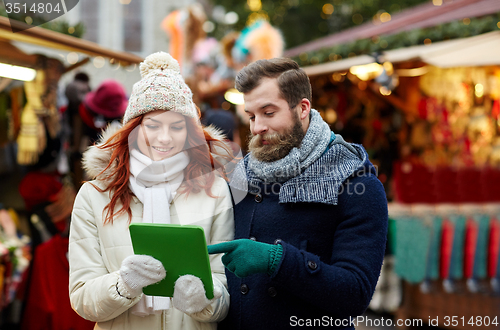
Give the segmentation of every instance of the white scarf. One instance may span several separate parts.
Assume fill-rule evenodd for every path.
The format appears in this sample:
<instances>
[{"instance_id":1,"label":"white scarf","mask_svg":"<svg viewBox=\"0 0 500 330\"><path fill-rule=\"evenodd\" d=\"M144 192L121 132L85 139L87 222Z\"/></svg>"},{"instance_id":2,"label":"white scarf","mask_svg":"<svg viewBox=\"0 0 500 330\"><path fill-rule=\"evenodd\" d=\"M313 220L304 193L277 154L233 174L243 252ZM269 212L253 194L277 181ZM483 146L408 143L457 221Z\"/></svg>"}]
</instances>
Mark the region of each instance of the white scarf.
<instances>
[{"instance_id":1,"label":"white scarf","mask_svg":"<svg viewBox=\"0 0 500 330\"><path fill-rule=\"evenodd\" d=\"M132 149L130 155L130 174L129 184L132 191L143 204L143 218L142 222L149 223L170 223L170 204L174 198L177 190L181 184L184 178L183 171L189 163L189 157L186 151L177 154L172 157L157 161L153 161L148 157L136 149ZM166 297L156 297L144 295L140 301L132 307L132 313L139 316L146 316L152 314L160 314L162 311L170 308L170 298Z\"/></svg>"}]
</instances>

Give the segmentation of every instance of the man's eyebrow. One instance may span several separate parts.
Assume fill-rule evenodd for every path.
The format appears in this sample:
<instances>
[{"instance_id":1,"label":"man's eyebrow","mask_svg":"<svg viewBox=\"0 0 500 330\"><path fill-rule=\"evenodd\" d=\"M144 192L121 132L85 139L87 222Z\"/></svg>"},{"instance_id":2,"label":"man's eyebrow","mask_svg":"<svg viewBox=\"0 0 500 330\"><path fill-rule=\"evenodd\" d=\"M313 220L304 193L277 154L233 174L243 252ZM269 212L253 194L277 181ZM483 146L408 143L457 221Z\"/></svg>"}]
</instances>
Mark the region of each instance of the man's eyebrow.
<instances>
[{"instance_id":1,"label":"man's eyebrow","mask_svg":"<svg viewBox=\"0 0 500 330\"><path fill-rule=\"evenodd\" d=\"M273 106L277 106L273 103L269 103L267 104L266 104L260 107L261 111L262 110L268 107Z\"/></svg>"},{"instance_id":2,"label":"man's eyebrow","mask_svg":"<svg viewBox=\"0 0 500 330\"><path fill-rule=\"evenodd\" d=\"M273 103L268 103L264 105L259 108L259 110L262 110L268 107L273 106L277 106ZM250 112L250 111L246 109L243 110L248 113Z\"/></svg>"}]
</instances>

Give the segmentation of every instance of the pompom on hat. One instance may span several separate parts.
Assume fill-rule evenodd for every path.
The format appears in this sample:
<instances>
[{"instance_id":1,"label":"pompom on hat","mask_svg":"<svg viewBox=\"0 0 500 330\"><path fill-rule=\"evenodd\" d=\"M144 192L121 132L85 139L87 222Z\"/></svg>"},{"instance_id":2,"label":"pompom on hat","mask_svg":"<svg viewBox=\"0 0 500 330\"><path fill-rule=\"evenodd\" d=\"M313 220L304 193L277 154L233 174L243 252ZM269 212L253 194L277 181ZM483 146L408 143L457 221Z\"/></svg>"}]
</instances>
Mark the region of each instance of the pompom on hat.
<instances>
[{"instance_id":1,"label":"pompom on hat","mask_svg":"<svg viewBox=\"0 0 500 330\"><path fill-rule=\"evenodd\" d=\"M150 55L140 64L141 80L134 84L132 94L129 99L128 105L123 118L123 124L134 118L152 111L159 110L170 110L192 118L199 120L198 111L193 101L193 96L192 92L185 82L180 72L180 67L178 63L170 54L163 52L158 52Z\"/></svg>"}]
</instances>

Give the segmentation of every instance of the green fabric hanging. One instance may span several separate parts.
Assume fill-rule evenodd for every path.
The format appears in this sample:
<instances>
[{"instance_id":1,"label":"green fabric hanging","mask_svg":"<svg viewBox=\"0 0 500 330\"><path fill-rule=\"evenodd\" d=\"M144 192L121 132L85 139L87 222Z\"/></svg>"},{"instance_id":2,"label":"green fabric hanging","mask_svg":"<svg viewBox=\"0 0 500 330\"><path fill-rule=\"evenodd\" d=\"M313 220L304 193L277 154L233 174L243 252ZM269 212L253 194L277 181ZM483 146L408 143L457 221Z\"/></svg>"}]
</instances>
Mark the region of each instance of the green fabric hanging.
<instances>
[{"instance_id":1,"label":"green fabric hanging","mask_svg":"<svg viewBox=\"0 0 500 330\"><path fill-rule=\"evenodd\" d=\"M465 229L466 225L466 216L462 215L450 215L449 218L454 225L455 230L454 231L452 253L451 257L450 266L449 278L458 280L463 278L464 256Z\"/></svg>"},{"instance_id":2,"label":"green fabric hanging","mask_svg":"<svg viewBox=\"0 0 500 330\"><path fill-rule=\"evenodd\" d=\"M473 272L474 278L478 279L482 279L486 278L487 274L487 260L488 240L490 220L490 216L485 214L477 214L473 218L478 224L478 233L476 251L474 259L474 265Z\"/></svg>"},{"instance_id":3,"label":"green fabric hanging","mask_svg":"<svg viewBox=\"0 0 500 330\"><path fill-rule=\"evenodd\" d=\"M432 226L426 224L422 219L414 217L404 217L396 219L395 272L401 277L411 283L420 283L425 279L427 264L427 260L431 238L431 230Z\"/></svg>"},{"instance_id":4,"label":"green fabric hanging","mask_svg":"<svg viewBox=\"0 0 500 330\"><path fill-rule=\"evenodd\" d=\"M427 261L427 279L434 280L439 278L440 252L442 228L442 218L438 216L431 216L431 222L432 220L431 229L431 236L429 249Z\"/></svg>"}]
</instances>

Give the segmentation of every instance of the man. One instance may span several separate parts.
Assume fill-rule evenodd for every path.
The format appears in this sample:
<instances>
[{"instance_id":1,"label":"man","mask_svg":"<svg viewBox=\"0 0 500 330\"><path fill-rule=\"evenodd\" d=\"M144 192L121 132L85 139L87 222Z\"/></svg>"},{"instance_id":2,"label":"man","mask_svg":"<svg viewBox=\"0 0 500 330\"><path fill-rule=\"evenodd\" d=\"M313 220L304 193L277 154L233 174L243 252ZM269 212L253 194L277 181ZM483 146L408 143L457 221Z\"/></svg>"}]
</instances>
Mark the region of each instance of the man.
<instances>
[{"instance_id":1,"label":"man","mask_svg":"<svg viewBox=\"0 0 500 330\"><path fill-rule=\"evenodd\" d=\"M249 143L250 152L237 166L231 179L231 186L249 192L235 207L235 241L209 246L209 253L225 253L222 260L225 265L231 299L229 316L219 325L219 329L285 329L300 326L355 329L351 319L363 313L369 304L377 282L385 250L388 216L385 192L365 151L361 146L347 143L340 136L333 133L317 111L311 108L311 85L305 72L292 60L280 58L254 62L240 71L236 79L236 88L244 94L245 110L250 118L251 139Z\"/></svg>"}]
</instances>

